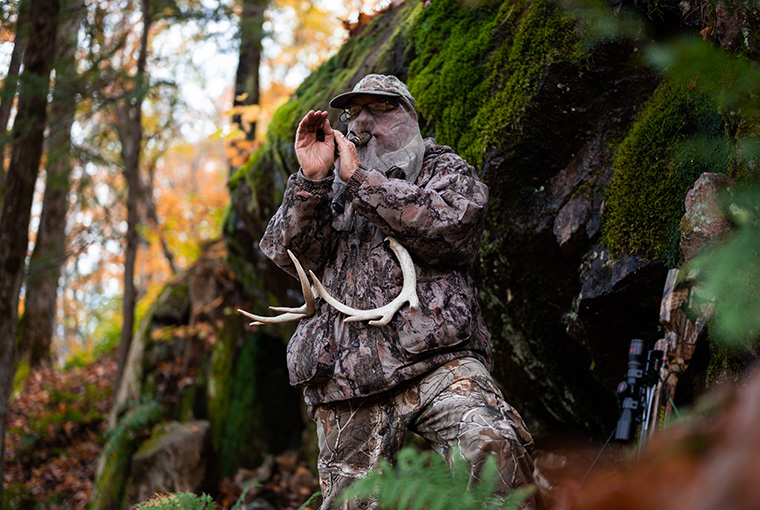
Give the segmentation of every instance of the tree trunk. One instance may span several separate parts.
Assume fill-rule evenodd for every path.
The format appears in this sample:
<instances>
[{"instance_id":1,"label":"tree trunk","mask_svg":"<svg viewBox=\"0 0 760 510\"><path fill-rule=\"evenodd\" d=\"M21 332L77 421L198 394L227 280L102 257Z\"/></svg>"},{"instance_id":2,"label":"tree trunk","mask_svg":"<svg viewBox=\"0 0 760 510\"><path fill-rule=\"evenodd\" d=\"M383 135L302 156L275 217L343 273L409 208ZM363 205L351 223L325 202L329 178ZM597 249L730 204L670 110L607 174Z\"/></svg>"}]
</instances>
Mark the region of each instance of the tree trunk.
<instances>
[{"instance_id":1,"label":"tree trunk","mask_svg":"<svg viewBox=\"0 0 760 510\"><path fill-rule=\"evenodd\" d=\"M58 37L57 60L55 64L56 79L48 125L50 126L47 173L40 223L27 277L25 305L18 336L20 353L18 358L27 361L32 368L50 362L52 338L54 329L58 284L62 265L65 259L65 232L71 168L72 164L71 133L76 108L75 95L78 82L75 57L78 29L84 14L84 0L65 0L67 17L61 21Z\"/></svg>"},{"instance_id":2,"label":"tree trunk","mask_svg":"<svg viewBox=\"0 0 760 510\"><path fill-rule=\"evenodd\" d=\"M174 260L174 256L168 245L164 234L161 230L156 208L155 199L153 193L155 178L155 173L156 163L152 162L149 166L149 177L148 182L145 187L143 199L147 212L147 219L152 221L157 230L159 239L164 256L169 266L172 275L177 274L177 269Z\"/></svg>"},{"instance_id":3,"label":"tree trunk","mask_svg":"<svg viewBox=\"0 0 760 510\"><path fill-rule=\"evenodd\" d=\"M258 104L260 96L259 85L259 68L261 59L264 12L268 2L264 0L243 0L242 11L240 19L240 38L239 61L235 81L235 96L233 102L233 107L244 107ZM233 116L233 122L245 135L244 140L233 143L237 151L250 153L252 147L251 142L255 139L256 123L245 121L239 110ZM236 165L231 164L230 172L234 173Z\"/></svg>"},{"instance_id":4,"label":"tree trunk","mask_svg":"<svg viewBox=\"0 0 760 510\"><path fill-rule=\"evenodd\" d=\"M120 132L125 175L128 188L127 199L127 229L125 254L123 320L118 357L118 363L114 386L114 396L118 392L132 340L135 319L136 289L134 281L135 265L139 240L137 231L139 218L138 210L140 193L140 157L143 132L142 125L142 102L145 95L145 76L148 46L148 37L151 24L150 0L142 0L143 20L143 28L135 78L133 99L126 104L127 124Z\"/></svg>"},{"instance_id":5,"label":"tree trunk","mask_svg":"<svg viewBox=\"0 0 760 510\"><path fill-rule=\"evenodd\" d=\"M4 436L9 397L12 389L15 343L18 315L19 293L24 272L24 263L27 252L28 230L35 183L40 163L45 123L50 66L54 52L59 10L59 0L31 0L29 19L29 42L24 57L24 72L20 87L17 118L13 131L11 158L6 179L6 185L0 220L0 507L2 502Z\"/></svg>"},{"instance_id":6,"label":"tree trunk","mask_svg":"<svg viewBox=\"0 0 760 510\"><path fill-rule=\"evenodd\" d=\"M11 59L6 77L3 83L2 92L0 92L0 135L4 135L8 127L11 109L18 84L18 74L26 45L26 36L27 26L26 22L27 16L28 1L22 0L19 5L19 11L16 23L16 31ZM2 200L3 185L5 178L5 143L4 138L0 138L0 200Z\"/></svg>"}]
</instances>

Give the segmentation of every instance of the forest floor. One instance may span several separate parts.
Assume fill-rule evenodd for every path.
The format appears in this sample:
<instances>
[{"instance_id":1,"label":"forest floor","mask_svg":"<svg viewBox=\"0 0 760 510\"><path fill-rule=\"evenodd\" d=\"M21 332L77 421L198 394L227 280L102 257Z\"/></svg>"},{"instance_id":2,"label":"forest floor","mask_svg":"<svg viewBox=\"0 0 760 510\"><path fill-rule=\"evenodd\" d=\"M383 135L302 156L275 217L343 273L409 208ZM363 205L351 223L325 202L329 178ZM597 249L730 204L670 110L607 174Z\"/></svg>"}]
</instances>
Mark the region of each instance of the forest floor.
<instances>
[{"instance_id":1,"label":"forest floor","mask_svg":"<svg viewBox=\"0 0 760 510\"><path fill-rule=\"evenodd\" d=\"M623 496L630 505L625 508L651 508L653 495L662 499L675 488L667 473L675 471L684 475L677 492L689 493L698 500L705 491L721 500L732 500L737 503L723 508L760 508L760 483L757 456L760 452L760 430L755 426L760 417L760 372L759 366L754 377L737 388L730 384L714 395L706 417L684 419L657 437L649 454L636 465L629 463L632 450L628 447L609 445L584 486L584 482L600 446L571 440L538 442L535 453L536 463L559 490L553 509L600 510ZM84 366L66 369L48 368L33 370L11 400L5 438L4 510L85 510L91 498L97 465L105 444L116 363L112 356L104 356ZM287 452L277 457L269 458L254 471L240 470L235 477L222 479L213 497L219 510L229 510L239 498L244 480L267 480L248 493L247 501L260 500L256 508L296 510L317 490L316 478L295 452ZM669 509L689 508L673 500ZM726 474L716 471L716 466L730 466ZM698 479L713 480L713 485L692 482ZM701 444L698 452L688 445ZM717 482L723 490L713 487Z\"/></svg>"},{"instance_id":2,"label":"forest floor","mask_svg":"<svg viewBox=\"0 0 760 510\"><path fill-rule=\"evenodd\" d=\"M107 438L107 419L112 399L112 386L117 364L113 356L104 356L84 366L66 369L44 368L31 371L18 392L11 399L5 437L4 510L84 510L91 498L98 461ZM219 493L215 495L219 510L232 507L242 492L234 480L226 479L220 483ZM287 488L274 486L274 492L282 493Z\"/></svg>"},{"instance_id":3,"label":"forest floor","mask_svg":"<svg viewBox=\"0 0 760 510\"><path fill-rule=\"evenodd\" d=\"M31 371L11 400L5 438L4 510L84 510L92 496L96 469L107 438L107 420L112 400L112 388L116 367L114 355L100 357L84 366L69 368L43 368ZM267 476L268 482L249 493L248 498L263 498L275 504L272 508L297 509L317 489L315 476L306 470L293 451L269 459L259 468L275 472L274 476ZM222 480L214 497L218 510L226 510L233 506L241 494L241 479L256 473L241 470L236 477ZM560 447L557 452L541 455L542 468L555 475L566 468L567 451ZM590 463L590 450L583 455Z\"/></svg>"},{"instance_id":4,"label":"forest floor","mask_svg":"<svg viewBox=\"0 0 760 510\"><path fill-rule=\"evenodd\" d=\"M95 470L104 445L108 414L111 402L111 388L117 364L111 357L104 357L86 366L65 370L46 368L32 370L22 385L22 389L11 397L6 427L4 484L5 508L21 510L43 508L52 510L85 508L92 493Z\"/></svg>"}]
</instances>

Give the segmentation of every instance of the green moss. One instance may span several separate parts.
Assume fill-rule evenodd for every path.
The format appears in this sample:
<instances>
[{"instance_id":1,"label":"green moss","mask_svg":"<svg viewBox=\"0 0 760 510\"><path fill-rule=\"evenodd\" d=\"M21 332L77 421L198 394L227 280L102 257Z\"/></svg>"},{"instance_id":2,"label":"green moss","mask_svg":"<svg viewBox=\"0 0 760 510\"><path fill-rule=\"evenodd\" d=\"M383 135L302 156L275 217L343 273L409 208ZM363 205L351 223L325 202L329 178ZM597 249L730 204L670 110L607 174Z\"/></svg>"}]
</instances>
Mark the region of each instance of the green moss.
<instances>
[{"instance_id":1,"label":"green moss","mask_svg":"<svg viewBox=\"0 0 760 510\"><path fill-rule=\"evenodd\" d=\"M713 106L704 98L666 80L658 88L648 102L644 105L628 135L619 146L613 159L613 177L606 191L607 206L603 218L603 241L607 247L616 252L623 250L638 253L648 259L662 261L669 267L677 266L679 259L679 223L684 211L683 200L697 177L704 172L727 172L728 153L721 157L720 150L727 145L719 143L715 146L717 153L711 162L697 156L698 146L688 142L694 134L720 140L723 136L721 118Z\"/></svg>"},{"instance_id":2,"label":"green moss","mask_svg":"<svg viewBox=\"0 0 760 510\"><path fill-rule=\"evenodd\" d=\"M709 387L716 383L729 379L734 382L738 382L742 375L746 373L751 357L747 355L747 351L740 347L722 342L716 342L711 339L704 339L709 342L710 350L710 359L706 377L706 385Z\"/></svg>"},{"instance_id":3,"label":"green moss","mask_svg":"<svg viewBox=\"0 0 760 510\"><path fill-rule=\"evenodd\" d=\"M231 325L220 331L212 353L211 366L207 388L208 409L212 440L217 456L221 476L231 476L241 466L256 466L264 453L278 453L288 447L293 437L302 426L298 410L298 396L288 384L284 358L284 347L280 339L261 333L242 332L242 327ZM271 360L282 359L283 364L273 365Z\"/></svg>"},{"instance_id":4,"label":"green moss","mask_svg":"<svg viewBox=\"0 0 760 510\"><path fill-rule=\"evenodd\" d=\"M482 2L476 7L450 0L433 2L409 27L406 35L409 39L407 59L410 59L408 85L417 102L417 108L428 123L435 125L435 130L425 134L436 136L437 142L447 144L459 150L458 140L469 128L468 124L483 103L486 55L494 45L494 30L501 22L494 17L498 10L498 2ZM503 27L506 33L510 27Z\"/></svg>"},{"instance_id":5,"label":"green moss","mask_svg":"<svg viewBox=\"0 0 760 510\"><path fill-rule=\"evenodd\" d=\"M470 124L470 136L463 139L464 145L471 146L470 153L481 161L488 146L504 139L506 132L518 137L522 131L523 121L550 65L561 61L579 63L583 60L580 38L575 34L573 21L561 16L554 4L540 1L530 3L520 19L512 44L503 44L489 60L488 77L485 84L486 89L495 92L487 95L488 99Z\"/></svg>"},{"instance_id":6,"label":"green moss","mask_svg":"<svg viewBox=\"0 0 760 510\"><path fill-rule=\"evenodd\" d=\"M151 307L151 321L155 323L170 324L182 324L187 322L190 304L189 297L189 279L183 278L166 285L159 296Z\"/></svg>"},{"instance_id":7,"label":"green moss","mask_svg":"<svg viewBox=\"0 0 760 510\"><path fill-rule=\"evenodd\" d=\"M179 399L172 414L181 422L191 421L200 417L207 417L208 415L205 403L205 392L203 391L205 387L205 382L204 378L205 372L199 371L193 384L186 387L181 391ZM205 359L201 366L207 366Z\"/></svg>"},{"instance_id":8,"label":"green moss","mask_svg":"<svg viewBox=\"0 0 760 510\"><path fill-rule=\"evenodd\" d=\"M35 505L39 503L39 498L32 492L32 488L23 483L18 483L14 484L5 484L3 490L3 495L2 510L17 510L23 508L35 508Z\"/></svg>"},{"instance_id":9,"label":"green moss","mask_svg":"<svg viewBox=\"0 0 760 510\"><path fill-rule=\"evenodd\" d=\"M30 371L30 366L28 362L23 359L19 361L14 373L13 390L14 394L19 392L22 390L24 382L29 375Z\"/></svg>"},{"instance_id":10,"label":"green moss","mask_svg":"<svg viewBox=\"0 0 760 510\"><path fill-rule=\"evenodd\" d=\"M134 445L124 442L114 446L111 454L101 460L104 466L100 475L96 480L93 489L93 494L88 505L88 510L119 510L125 507L126 492L131 456L134 451Z\"/></svg>"},{"instance_id":11,"label":"green moss","mask_svg":"<svg viewBox=\"0 0 760 510\"><path fill-rule=\"evenodd\" d=\"M246 176L262 151L262 147L259 147L249 158L247 162L235 171L235 172L230 178L228 183L228 187L233 193L237 189L241 182L245 180Z\"/></svg>"},{"instance_id":12,"label":"green moss","mask_svg":"<svg viewBox=\"0 0 760 510\"><path fill-rule=\"evenodd\" d=\"M378 51L379 57L375 63L373 72L381 74L402 75L406 74L405 70L406 66L402 57L408 44L407 41L407 31L408 27L424 10L422 3L412 3L413 8L409 12L404 14L405 18L404 23L399 23L395 24L395 29L387 40ZM410 9L407 5L406 9Z\"/></svg>"},{"instance_id":13,"label":"green moss","mask_svg":"<svg viewBox=\"0 0 760 510\"><path fill-rule=\"evenodd\" d=\"M249 335L236 359L233 373L234 385L230 387L227 396L229 407L223 427L224 441L219 452L220 466L222 474L233 474L239 465L258 465L265 450L261 426L263 413L274 412L263 406L262 394L264 389L259 383L256 373L264 369L257 358L260 354L260 335Z\"/></svg>"},{"instance_id":14,"label":"green moss","mask_svg":"<svg viewBox=\"0 0 760 510\"><path fill-rule=\"evenodd\" d=\"M435 125L435 130L427 133L436 136L437 141L451 146L466 159L475 164L483 164L486 149L508 138L519 136L523 119L550 64L561 61L579 62L582 58L580 40L574 31L574 22L561 16L555 5L544 1L481 2L470 6L451 0L442 0L432 4L409 28L410 52L414 53L409 69L409 87L418 102L418 107L427 121Z\"/></svg>"},{"instance_id":15,"label":"green moss","mask_svg":"<svg viewBox=\"0 0 760 510\"><path fill-rule=\"evenodd\" d=\"M127 484L129 475L131 458L150 429L150 427L160 419L163 413L162 407L156 401L145 401L141 403L133 402L114 428L109 433L109 437L100 460L102 466L99 470L99 475L95 481L91 500L88 506L88 510L119 510L124 508L127 494Z\"/></svg>"},{"instance_id":16,"label":"green moss","mask_svg":"<svg viewBox=\"0 0 760 510\"><path fill-rule=\"evenodd\" d=\"M221 475L226 476L234 473L234 469L238 466L238 451L241 447L243 437L251 436L250 424L242 423L232 415L249 414L246 409L255 404L253 400L242 404L243 409L239 409L240 402L232 403L232 396L237 386L250 384L249 377L254 368L248 365L249 376L239 380L232 374L237 374L241 356L237 344L240 328L233 324L224 328L218 332L217 339L211 354L211 363L207 387L207 399L212 441L217 457ZM228 425L229 420L234 420L241 429L230 431ZM243 350L251 342L244 343Z\"/></svg>"},{"instance_id":17,"label":"green moss","mask_svg":"<svg viewBox=\"0 0 760 510\"><path fill-rule=\"evenodd\" d=\"M251 248L244 245L244 241L237 234L235 227L236 222L240 221L236 212L232 209L224 225L225 240L227 247L228 257L227 261L235 274L237 281L241 284L244 294L250 302L253 308L245 310L253 313L266 315L272 312L267 307L276 304L274 296L269 292L260 272L255 265L254 260L248 253ZM276 331L285 338L289 337L295 329L292 323L269 326L272 331Z\"/></svg>"}]
</instances>

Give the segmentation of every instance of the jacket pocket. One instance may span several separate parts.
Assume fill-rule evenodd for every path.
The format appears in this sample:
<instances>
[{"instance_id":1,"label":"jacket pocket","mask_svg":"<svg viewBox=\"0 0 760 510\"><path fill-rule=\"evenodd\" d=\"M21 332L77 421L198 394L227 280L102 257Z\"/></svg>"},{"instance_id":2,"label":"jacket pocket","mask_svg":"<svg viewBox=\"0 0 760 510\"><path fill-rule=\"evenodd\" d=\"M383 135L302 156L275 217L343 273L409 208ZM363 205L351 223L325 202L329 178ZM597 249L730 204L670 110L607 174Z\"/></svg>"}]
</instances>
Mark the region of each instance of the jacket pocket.
<instances>
[{"instance_id":1,"label":"jacket pocket","mask_svg":"<svg viewBox=\"0 0 760 510\"><path fill-rule=\"evenodd\" d=\"M400 312L399 344L408 353L415 354L453 347L470 339L473 334L473 314L478 309L474 286L467 284L458 272L453 272L443 275L438 275L417 282L417 289L420 305L418 311L412 311L406 305Z\"/></svg>"},{"instance_id":2,"label":"jacket pocket","mask_svg":"<svg viewBox=\"0 0 760 510\"><path fill-rule=\"evenodd\" d=\"M334 349L331 343L331 332L327 327L329 314L321 313L310 319L302 319L287 346L286 355L290 384L296 386L318 383L327 380L332 375L334 368Z\"/></svg>"}]
</instances>

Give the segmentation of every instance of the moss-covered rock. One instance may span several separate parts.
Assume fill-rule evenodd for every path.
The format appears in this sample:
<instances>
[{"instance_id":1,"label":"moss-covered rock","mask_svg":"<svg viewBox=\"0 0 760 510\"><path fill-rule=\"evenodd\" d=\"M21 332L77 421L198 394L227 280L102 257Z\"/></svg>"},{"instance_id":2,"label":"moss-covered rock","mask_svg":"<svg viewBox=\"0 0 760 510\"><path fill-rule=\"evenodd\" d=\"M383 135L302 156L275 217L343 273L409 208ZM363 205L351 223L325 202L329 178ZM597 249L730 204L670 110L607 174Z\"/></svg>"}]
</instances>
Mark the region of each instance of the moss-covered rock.
<instances>
[{"instance_id":1,"label":"moss-covered rock","mask_svg":"<svg viewBox=\"0 0 760 510\"><path fill-rule=\"evenodd\" d=\"M160 405L154 401L145 401L141 403L132 402L128 405L126 410L117 423L109 430L109 437L98 463L92 497L88 506L88 510L121 510L126 507L131 458L138 449L140 445L148 436L151 426L162 418L163 411Z\"/></svg>"},{"instance_id":2,"label":"moss-covered rock","mask_svg":"<svg viewBox=\"0 0 760 510\"><path fill-rule=\"evenodd\" d=\"M118 510L124 508L126 495L130 456L135 452L135 446L123 443L112 450L111 455L102 457L98 471L89 505L87 510Z\"/></svg>"},{"instance_id":3,"label":"moss-covered rock","mask_svg":"<svg viewBox=\"0 0 760 510\"><path fill-rule=\"evenodd\" d=\"M412 22L408 31L410 43L409 86L428 124L429 132L437 141L451 146L471 163L482 166L490 149L504 145L505 140L511 138L509 143L515 145L521 134L527 111L540 87L549 66L556 62L582 62L581 39L574 30L574 23L559 13L556 5L546 1L525 2L521 1L465 3L444 0L433 3L427 11Z\"/></svg>"},{"instance_id":4,"label":"moss-covered rock","mask_svg":"<svg viewBox=\"0 0 760 510\"><path fill-rule=\"evenodd\" d=\"M496 375L508 397L528 419L531 429L540 433L553 427L576 428L605 438L619 411L614 389L625 368L628 343L633 336L654 340L658 333L658 308L667 267L678 263L678 228L684 195L701 172L718 171L751 176L754 164L745 157L757 132L745 116L740 123L691 86L669 80L638 58L649 41L618 38L593 39L556 3L547 1L487 0L472 2L436 0L427 3L411 2L389 9L309 77L275 116L266 143L232 182L233 211L228 217L226 232L231 260L256 311L263 312L269 304L293 304L292 294L298 295L297 283L270 264L256 248L270 215L279 203L287 176L297 168L292 145L297 121L310 109L325 109L330 97L351 88L365 73L391 73L406 81L416 99L422 133L452 147L474 165L490 191L490 205L479 263L475 270L496 356ZM676 1L634 4L659 36L675 30L691 30L696 36L717 7L707 2L683 11ZM751 25L755 17L741 18Z\"/></svg>"},{"instance_id":5,"label":"moss-covered rock","mask_svg":"<svg viewBox=\"0 0 760 510\"><path fill-rule=\"evenodd\" d=\"M257 465L266 453L280 452L288 448L297 447L302 425L298 408L292 404L300 397L288 384L287 372L284 364L285 354L282 340L262 332L242 332L242 327L232 323L220 332L220 339L212 351L208 382L206 388L212 439L218 459L219 469L222 476L231 476L239 466ZM245 339L240 347L224 338L241 338Z\"/></svg>"},{"instance_id":6,"label":"moss-covered rock","mask_svg":"<svg viewBox=\"0 0 760 510\"><path fill-rule=\"evenodd\" d=\"M127 497L127 504L130 508L134 505L153 497L156 493L177 492L190 492L197 493L206 492L213 487L208 482L207 472L213 465L214 457L210 450L209 422L201 420L182 423L173 421L156 425L153 429L149 438L144 441L131 458L130 479Z\"/></svg>"},{"instance_id":7,"label":"moss-covered rock","mask_svg":"<svg viewBox=\"0 0 760 510\"><path fill-rule=\"evenodd\" d=\"M241 466L252 470L267 456L297 447L303 427L298 393L289 386L285 366L285 343L281 337L254 332L246 327L247 320L233 311L238 307L247 308L241 287L226 261L226 251L222 242L210 243L195 264L167 286L145 315L131 346L125 378L114 404L111 419L111 452L117 452L119 459L104 458L97 482L99 487L97 508L120 508L115 502L124 502L130 460L139 448L145 449L150 446L142 443L146 435L136 438L124 433L125 425L134 421L133 403L148 400L160 409L162 419L180 424L200 420L209 421L208 463L201 486L209 486L212 480L234 475ZM177 489L166 486L164 491Z\"/></svg>"},{"instance_id":8,"label":"moss-covered rock","mask_svg":"<svg viewBox=\"0 0 760 510\"><path fill-rule=\"evenodd\" d=\"M723 130L723 121L716 108L708 99L666 79L643 106L628 135L617 148L613 164L614 175L606 191L607 205L604 217L603 236L605 244L615 251L637 252L647 258L664 262L669 267L676 267L680 261L678 245L680 220L684 213L683 201L696 179L704 172L727 172L728 149ZM709 159L697 157L694 153L698 149L688 142L695 138L705 141L705 146L714 146L720 153ZM718 144L709 144L714 140L723 141Z\"/></svg>"},{"instance_id":9,"label":"moss-covered rock","mask_svg":"<svg viewBox=\"0 0 760 510\"><path fill-rule=\"evenodd\" d=\"M477 271L481 280L482 300L497 356L497 375L510 399L536 424L543 421L574 423L585 429L601 429L615 411L611 393L600 390L600 381L584 369L594 363L585 347L571 341L561 320L578 290L577 269L589 239L568 252L560 249L553 233L554 214L575 194L575 188L586 185L589 203L599 203L608 168L603 165L609 141L622 136L640 100L655 87L654 74L632 63L632 44L608 44L588 50L573 23L553 2L496 1L468 2L437 0L424 9L418 2L403 5L376 19L359 38L350 40L340 52L306 80L289 103L276 114L266 143L232 185L234 214L229 215L226 232L234 267L241 269L262 312L271 302L288 303L279 269L269 268L256 249L241 250L259 240L270 213L279 202L286 175L296 169L292 148L296 123L311 108L323 109L331 96L348 89L368 72L392 72L407 82L416 99L423 132L452 147L478 167L492 193L483 257ZM597 412L601 399L587 396L602 393L606 414ZM393 52L391 57L378 58L377 49ZM585 223L599 222L597 210ZM597 233L588 226L589 237ZM261 283L270 293L262 294Z\"/></svg>"}]
</instances>

